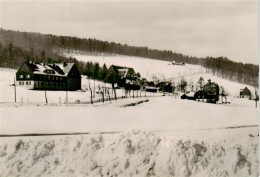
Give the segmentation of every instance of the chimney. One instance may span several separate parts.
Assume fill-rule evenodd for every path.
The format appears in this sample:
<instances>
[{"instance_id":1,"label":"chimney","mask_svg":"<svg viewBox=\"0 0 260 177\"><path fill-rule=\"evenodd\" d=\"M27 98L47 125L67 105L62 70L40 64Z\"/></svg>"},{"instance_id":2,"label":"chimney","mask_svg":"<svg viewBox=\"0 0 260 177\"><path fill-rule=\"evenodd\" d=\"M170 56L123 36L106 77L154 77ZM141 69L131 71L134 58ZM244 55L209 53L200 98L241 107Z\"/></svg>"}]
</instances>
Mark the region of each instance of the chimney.
<instances>
[{"instance_id":1,"label":"chimney","mask_svg":"<svg viewBox=\"0 0 260 177\"><path fill-rule=\"evenodd\" d=\"M66 67L67 65L67 63L65 61L63 64L63 67Z\"/></svg>"}]
</instances>

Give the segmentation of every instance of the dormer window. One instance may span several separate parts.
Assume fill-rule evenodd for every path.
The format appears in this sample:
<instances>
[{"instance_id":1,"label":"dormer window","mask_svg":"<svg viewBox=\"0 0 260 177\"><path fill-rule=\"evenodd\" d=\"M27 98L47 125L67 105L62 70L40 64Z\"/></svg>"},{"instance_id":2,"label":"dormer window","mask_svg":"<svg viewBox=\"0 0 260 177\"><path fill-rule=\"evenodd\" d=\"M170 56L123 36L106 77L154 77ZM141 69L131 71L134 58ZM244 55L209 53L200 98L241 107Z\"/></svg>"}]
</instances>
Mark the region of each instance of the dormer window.
<instances>
[{"instance_id":1,"label":"dormer window","mask_svg":"<svg viewBox=\"0 0 260 177\"><path fill-rule=\"evenodd\" d=\"M44 72L48 74L55 74L55 71L54 70L46 69Z\"/></svg>"},{"instance_id":2,"label":"dormer window","mask_svg":"<svg viewBox=\"0 0 260 177\"><path fill-rule=\"evenodd\" d=\"M27 73L26 78L28 78L29 80L30 76L29 73L28 75Z\"/></svg>"},{"instance_id":3,"label":"dormer window","mask_svg":"<svg viewBox=\"0 0 260 177\"><path fill-rule=\"evenodd\" d=\"M19 77L21 80L24 76L23 75L19 75Z\"/></svg>"}]
</instances>

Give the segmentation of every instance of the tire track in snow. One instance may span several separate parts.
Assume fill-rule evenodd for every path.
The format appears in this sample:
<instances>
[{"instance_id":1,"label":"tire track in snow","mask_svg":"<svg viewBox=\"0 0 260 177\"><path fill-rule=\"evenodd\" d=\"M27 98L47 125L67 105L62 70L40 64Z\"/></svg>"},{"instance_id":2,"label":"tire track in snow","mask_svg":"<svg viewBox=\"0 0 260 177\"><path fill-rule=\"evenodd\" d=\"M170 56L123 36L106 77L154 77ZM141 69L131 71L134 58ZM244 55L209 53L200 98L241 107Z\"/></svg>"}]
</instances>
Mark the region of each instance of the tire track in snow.
<instances>
[{"instance_id":1,"label":"tire track in snow","mask_svg":"<svg viewBox=\"0 0 260 177\"><path fill-rule=\"evenodd\" d=\"M124 133L121 131L109 131L105 132L80 132L62 133L34 133L16 134L0 134L0 137L21 137L38 136L55 136L72 135L81 135L98 134L113 134ZM169 130L153 130L148 132L155 132L153 133L160 132L169 132L183 130L188 130L186 131L195 130L214 130L231 129L249 128L255 127L259 127L259 125L242 125L238 126L232 126L216 128L202 129L187 129Z\"/></svg>"}]
</instances>

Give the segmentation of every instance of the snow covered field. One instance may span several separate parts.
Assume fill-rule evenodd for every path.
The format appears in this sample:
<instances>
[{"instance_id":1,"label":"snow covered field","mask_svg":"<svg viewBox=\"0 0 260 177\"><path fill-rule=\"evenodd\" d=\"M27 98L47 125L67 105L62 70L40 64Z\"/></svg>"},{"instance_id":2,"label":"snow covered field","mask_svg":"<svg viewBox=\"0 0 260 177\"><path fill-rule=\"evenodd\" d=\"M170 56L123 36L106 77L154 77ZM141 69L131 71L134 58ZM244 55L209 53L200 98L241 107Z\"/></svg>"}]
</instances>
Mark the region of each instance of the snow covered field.
<instances>
[{"instance_id":1,"label":"snow covered field","mask_svg":"<svg viewBox=\"0 0 260 177\"><path fill-rule=\"evenodd\" d=\"M69 106L37 106L27 105L14 107L13 105L0 106L2 128L1 129L2 134L37 133L87 132L119 132L127 130L136 129L151 131L161 131L203 129L222 128L236 126L258 125L258 118L257 120L258 110L253 106L246 106L248 107L238 106L217 105L178 99L166 96L167 97L160 97L148 98L150 101L134 106L120 107L128 102L134 102L138 100L134 99L119 100L112 103L106 102L105 104L93 105ZM145 98L138 98L141 100Z\"/></svg>"},{"instance_id":2,"label":"snow covered field","mask_svg":"<svg viewBox=\"0 0 260 177\"><path fill-rule=\"evenodd\" d=\"M66 133L85 132L85 135L43 136L0 137L0 165L0 176L99 176L142 176L211 177L242 177L247 176L258 177L259 173L259 146L257 109L252 106L230 106L209 104L177 99L173 97L157 97L149 98L149 101L135 106L121 107L128 103L135 102L144 98L121 100L111 103L75 106L47 106L25 105L20 106L4 105L0 106L1 118L1 134L40 133Z\"/></svg>"}]
</instances>

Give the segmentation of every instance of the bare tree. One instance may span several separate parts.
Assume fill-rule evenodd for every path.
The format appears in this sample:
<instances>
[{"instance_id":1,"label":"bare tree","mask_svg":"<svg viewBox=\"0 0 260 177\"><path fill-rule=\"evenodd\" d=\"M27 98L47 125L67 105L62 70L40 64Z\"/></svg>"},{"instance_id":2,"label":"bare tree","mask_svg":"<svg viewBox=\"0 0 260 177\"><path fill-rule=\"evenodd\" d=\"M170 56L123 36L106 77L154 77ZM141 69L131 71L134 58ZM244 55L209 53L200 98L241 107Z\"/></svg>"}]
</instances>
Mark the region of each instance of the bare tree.
<instances>
[{"instance_id":1,"label":"bare tree","mask_svg":"<svg viewBox=\"0 0 260 177\"><path fill-rule=\"evenodd\" d=\"M44 86L45 94L45 99L47 105L48 103L48 102L46 90L46 82L44 82Z\"/></svg>"},{"instance_id":2,"label":"bare tree","mask_svg":"<svg viewBox=\"0 0 260 177\"><path fill-rule=\"evenodd\" d=\"M104 93L100 86L97 88L99 88L99 92L102 96L102 101L104 104Z\"/></svg>"},{"instance_id":3,"label":"bare tree","mask_svg":"<svg viewBox=\"0 0 260 177\"><path fill-rule=\"evenodd\" d=\"M14 79L14 83L10 86L14 86L14 97L16 103L16 89L15 76Z\"/></svg>"},{"instance_id":4,"label":"bare tree","mask_svg":"<svg viewBox=\"0 0 260 177\"><path fill-rule=\"evenodd\" d=\"M128 91L129 90L125 89L125 97L127 100Z\"/></svg>"},{"instance_id":5,"label":"bare tree","mask_svg":"<svg viewBox=\"0 0 260 177\"><path fill-rule=\"evenodd\" d=\"M223 96L225 98L225 102L227 105L227 97L229 94L223 86L220 86L220 91L221 101L223 104Z\"/></svg>"},{"instance_id":6,"label":"bare tree","mask_svg":"<svg viewBox=\"0 0 260 177\"><path fill-rule=\"evenodd\" d=\"M105 88L110 102L111 103L110 93L109 92L108 88Z\"/></svg>"},{"instance_id":7,"label":"bare tree","mask_svg":"<svg viewBox=\"0 0 260 177\"><path fill-rule=\"evenodd\" d=\"M188 84L186 80L183 78L182 78L180 83L180 87L181 91L182 92L186 93L186 88Z\"/></svg>"},{"instance_id":8,"label":"bare tree","mask_svg":"<svg viewBox=\"0 0 260 177\"><path fill-rule=\"evenodd\" d=\"M197 83L199 84L199 89L202 90L205 83L203 77L200 77Z\"/></svg>"},{"instance_id":9,"label":"bare tree","mask_svg":"<svg viewBox=\"0 0 260 177\"><path fill-rule=\"evenodd\" d=\"M259 96L256 88L255 90L255 99L254 97L256 108L257 106L257 101L259 101Z\"/></svg>"},{"instance_id":10,"label":"bare tree","mask_svg":"<svg viewBox=\"0 0 260 177\"><path fill-rule=\"evenodd\" d=\"M91 95L91 104L93 104L93 91L91 87L91 85L89 79L88 80L89 84L89 88Z\"/></svg>"}]
</instances>

